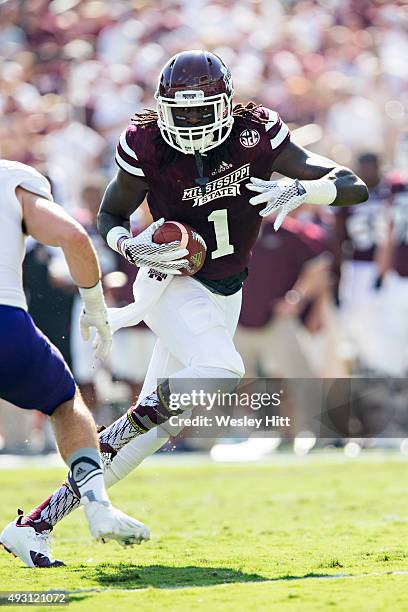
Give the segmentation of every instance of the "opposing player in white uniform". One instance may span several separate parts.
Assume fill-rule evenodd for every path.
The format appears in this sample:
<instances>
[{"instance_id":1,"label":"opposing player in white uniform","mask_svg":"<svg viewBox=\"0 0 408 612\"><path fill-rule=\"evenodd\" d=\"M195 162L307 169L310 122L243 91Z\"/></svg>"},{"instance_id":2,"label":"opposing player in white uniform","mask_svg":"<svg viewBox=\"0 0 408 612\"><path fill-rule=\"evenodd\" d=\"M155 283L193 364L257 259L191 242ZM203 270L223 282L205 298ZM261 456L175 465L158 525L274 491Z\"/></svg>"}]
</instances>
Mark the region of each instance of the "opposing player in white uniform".
<instances>
[{"instance_id":1,"label":"opposing player in white uniform","mask_svg":"<svg viewBox=\"0 0 408 612\"><path fill-rule=\"evenodd\" d=\"M34 169L16 162L0 160L0 397L23 409L38 409L50 417L60 453L70 468L68 479L72 488L82 503L93 537L104 540L115 539L126 545L149 538L149 531L143 524L115 509L110 503L105 489L98 446L95 424L80 396L71 373L59 352L35 325L27 311L22 279L22 264L25 254L25 239L28 234L43 244L62 247L73 280L78 286L84 305L80 323L84 339L89 338L90 328L96 328L96 356L104 358L110 349L111 337L104 298L100 282L100 271L96 254L84 229L53 202L48 181ZM19 556L28 567L47 567L61 565L61 561L53 561L48 546L49 532L46 522L33 528L31 519L21 514L0 533L0 542L7 551Z\"/></svg>"}]
</instances>

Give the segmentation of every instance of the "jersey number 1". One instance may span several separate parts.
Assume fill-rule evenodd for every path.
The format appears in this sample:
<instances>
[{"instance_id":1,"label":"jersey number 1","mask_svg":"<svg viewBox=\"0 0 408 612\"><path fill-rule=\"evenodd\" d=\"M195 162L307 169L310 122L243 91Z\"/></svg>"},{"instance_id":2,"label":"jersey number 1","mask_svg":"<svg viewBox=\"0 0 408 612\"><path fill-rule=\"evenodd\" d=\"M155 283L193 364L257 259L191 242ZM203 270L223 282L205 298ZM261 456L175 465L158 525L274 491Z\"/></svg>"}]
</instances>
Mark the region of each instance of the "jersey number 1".
<instances>
[{"instance_id":1,"label":"jersey number 1","mask_svg":"<svg viewBox=\"0 0 408 612\"><path fill-rule=\"evenodd\" d=\"M214 228L217 247L211 254L211 258L214 259L232 254L234 251L234 246L229 241L228 214L227 209L214 210L208 217L208 220L214 224Z\"/></svg>"}]
</instances>

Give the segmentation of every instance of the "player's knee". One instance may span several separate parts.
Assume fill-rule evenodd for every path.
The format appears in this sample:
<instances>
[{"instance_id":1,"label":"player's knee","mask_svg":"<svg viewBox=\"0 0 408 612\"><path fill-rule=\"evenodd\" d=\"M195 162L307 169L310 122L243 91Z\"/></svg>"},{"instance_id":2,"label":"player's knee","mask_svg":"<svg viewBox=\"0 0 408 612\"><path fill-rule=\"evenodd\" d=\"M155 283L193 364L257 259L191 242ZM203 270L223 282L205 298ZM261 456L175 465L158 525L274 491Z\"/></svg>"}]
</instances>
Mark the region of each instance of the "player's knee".
<instances>
[{"instance_id":1,"label":"player's knee","mask_svg":"<svg viewBox=\"0 0 408 612\"><path fill-rule=\"evenodd\" d=\"M65 418L67 414L74 411L75 399L73 396L72 398L57 405L53 411L50 415L51 421L57 421L58 419Z\"/></svg>"},{"instance_id":2,"label":"player's knee","mask_svg":"<svg viewBox=\"0 0 408 612\"><path fill-rule=\"evenodd\" d=\"M74 395L70 398L56 406L51 416L52 419L57 419L60 417L65 416L69 413L75 413L76 415L86 413L88 416L89 410L83 400L78 388L74 388Z\"/></svg>"},{"instance_id":3,"label":"player's knee","mask_svg":"<svg viewBox=\"0 0 408 612\"><path fill-rule=\"evenodd\" d=\"M216 355L217 349L214 348L215 355L213 356L211 365L208 365L208 360L197 357L192 364L192 368L195 372L194 376L198 378L222 378L229 379L238 378L238 382L245 374L245 369L243 361L237 350L224 355Z\"/></svg>"},{"instance_id":4,"label":"player's knee","mask_svg":"<svg viewBox=\"0 0 408 612\"><path fill-rule=\"evenodd\" d=\"M221 379L231 380L232 381L236 379L240 380L244 374L244 368L238 367L232 367L224 366L226 367L216 366L197 366L193 368L195 373L195 377L200 378L212 379L216 380Z\"/></svg>"},{"instance_id":5,"label":"player's knee","mask_svg":"<svg viewBox=\"0 0 408 612\"><path fill-rule=\"evenodd\" d=\"M195 386L208 392L221 391L225 393L230 393L237 387L244 373L244 372L237 369L232 369L227 367L201 366L197 366L191 369L191 377L198 382L196 382Z\"/></svg>"}]
</instances>

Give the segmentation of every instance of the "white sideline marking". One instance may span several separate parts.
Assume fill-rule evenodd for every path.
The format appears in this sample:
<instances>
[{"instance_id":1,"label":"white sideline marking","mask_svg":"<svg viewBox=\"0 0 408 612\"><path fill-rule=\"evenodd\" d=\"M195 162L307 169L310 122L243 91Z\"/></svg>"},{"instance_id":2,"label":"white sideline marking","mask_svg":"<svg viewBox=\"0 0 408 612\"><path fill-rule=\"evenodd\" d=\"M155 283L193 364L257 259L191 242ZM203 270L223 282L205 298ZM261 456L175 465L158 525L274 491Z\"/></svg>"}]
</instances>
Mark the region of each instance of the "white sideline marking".
<instances>
[{"instance_id":1,"label":"white sideline marking","mask_svg":"<svg viewBox=\"0 0 408 612\"><path fill-rule=\"evenodd\" d=\"M218 465L223 467L252 466L264 466L271 465L284 467L315 464L344 464L352 462L359 463L380 463L388 461L407 463L407 456L395 450L365 450L355 459L347 458L341 449L329 451L322 449L300 457L289 451L282 451L273 453L262 459L255 462L244 461L235 463L225 462L213 462L207 452L169 452L157 453L143 461L142 469L147 466L168 466ZM57 453L53 453L46 455L25 455L0 454L0 474L2 469L46 469L62 467L66 467L63 461Z\"/></svg>"},{"instance_id":2,"label":"white sideline marking","mask_svg":"<svg viewBox=\"0 0 408 612\"><path fill-rule=\"evenodd\" d=\"M66 468L66 465L58 453L51 453L46 455L26 455L0 454L0 473L2 469L37 469ZM201 452L190 452L184 453L162 452L146 458L143 465L159 465L168 464L172 466L181 465L187 466L192 465L213 463L208 454Z\"/></svg>"},{"instance_id":3,"label":"white sideline marking","mask_svg":"<svg viewBox=\"0 0 408 612\"><path fill-rule=\"evenodd\" d=\"M383 576L400 575L408 575L408 571L400 570L395 571L366 573L364 574L337 574L322 576L285 577L281 578L251 581L222 582L208 585L186 585L158 587L152 587L158 590L182 590L196 588L205 588L236 584L245 585L251 585L272 584L284 582L294 582L310 580L330 580L341 579L364 578ZM113 588L90 588L78 589L70 591L64 591L66 594L71 595L83 593L121 592L142 592L151 590L152 586L147 587L135 588L123 588L119 589Z\"/></svg>"}]
</instances>

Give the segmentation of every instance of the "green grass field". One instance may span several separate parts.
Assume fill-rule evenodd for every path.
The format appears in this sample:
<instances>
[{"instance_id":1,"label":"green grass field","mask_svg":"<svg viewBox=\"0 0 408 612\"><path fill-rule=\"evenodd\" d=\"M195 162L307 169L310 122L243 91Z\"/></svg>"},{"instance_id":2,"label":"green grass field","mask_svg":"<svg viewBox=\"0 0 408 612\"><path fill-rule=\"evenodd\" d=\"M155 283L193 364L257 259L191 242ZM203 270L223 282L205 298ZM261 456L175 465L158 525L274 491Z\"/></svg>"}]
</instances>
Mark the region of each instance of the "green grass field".
<instances>
[{"instance_id":1,"label":"green grass field","mask_svg":"<svg viewBox=\"0 0 408 612\"><path fill-rule=\"evenodd\" d=\"M55 530L54 554L67 563L67 567L44 570L30 570L1 549L0 556L0 590L29 590L64 589L72 592L70 609L111 611L120 609L146 611L170 610L185 611L333 610L372 611L408 610L408 463L398 457L370 456L351 461L325 454L308 457L304 460L279 460L275 463L243 465L201 465L152 464L142 467L126 480L111 490L112 501L150 526L153 538L147 544L125 550L113 543L99 545L91 540L81 511L76 511ZM18 470L0 470L0 521L2 525L11 520L18 506L28 510L52 490L65 474L59 469Z\"/></svg>"}]
</instances>

